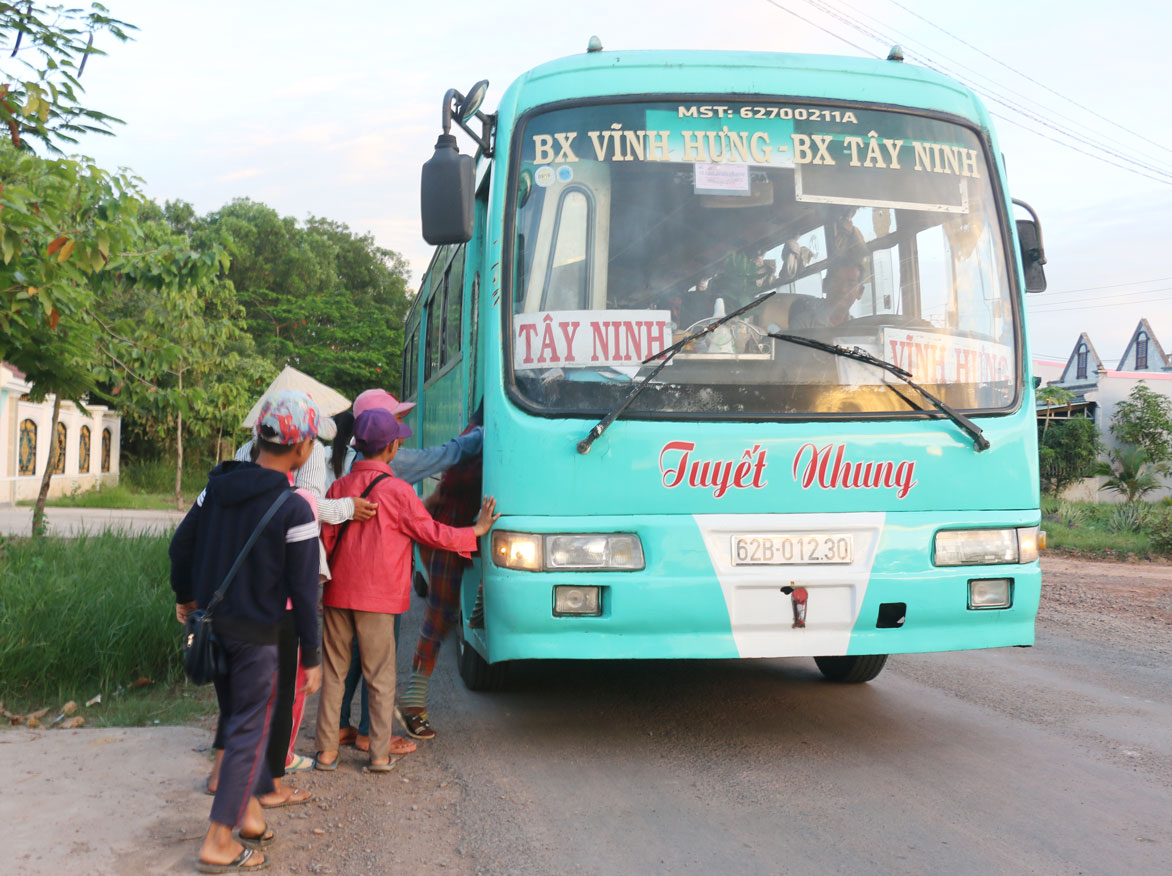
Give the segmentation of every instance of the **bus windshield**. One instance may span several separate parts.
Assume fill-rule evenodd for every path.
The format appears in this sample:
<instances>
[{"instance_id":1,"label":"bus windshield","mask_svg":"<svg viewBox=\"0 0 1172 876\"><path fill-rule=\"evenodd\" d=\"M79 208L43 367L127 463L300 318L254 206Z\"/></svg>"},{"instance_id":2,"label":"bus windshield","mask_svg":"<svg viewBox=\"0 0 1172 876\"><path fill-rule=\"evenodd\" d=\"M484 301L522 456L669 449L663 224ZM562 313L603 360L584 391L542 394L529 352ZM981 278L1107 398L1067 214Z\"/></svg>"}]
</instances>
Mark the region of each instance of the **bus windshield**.
<instances>
[{"instance_id":1,"label":"bus windshield","mask_svg":"<svg viewBox=\"0 0 1172 876\"><path fill-rule=\"evenodd\" d=\"M888 415L919 410L894 376L872 364L772 338L775 332L861 349L911 373L912 378L955 409L990 412L1010 409L1019 397L1018 315L1011 295L1006 248L983 140L969 127L926 115L818 102L660 101L578 105L525 116L514 139L508 361L514 398L540 413L594 415L613 409L654 365L641 362L718 317L757 300L755 307L684 348L651 382L623 416L730 418Z\"/></svg>"}]
</instances>

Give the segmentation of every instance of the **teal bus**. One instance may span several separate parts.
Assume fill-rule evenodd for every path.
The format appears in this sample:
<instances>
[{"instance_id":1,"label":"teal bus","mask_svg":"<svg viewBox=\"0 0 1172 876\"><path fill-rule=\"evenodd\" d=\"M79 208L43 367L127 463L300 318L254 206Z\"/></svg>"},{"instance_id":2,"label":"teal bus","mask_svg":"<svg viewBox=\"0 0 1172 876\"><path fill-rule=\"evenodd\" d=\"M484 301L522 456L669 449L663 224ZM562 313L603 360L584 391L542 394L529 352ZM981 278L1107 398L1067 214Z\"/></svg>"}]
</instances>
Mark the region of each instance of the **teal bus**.
<instances>
[{"instance_id":1,"label":"teal bus","mask_svg":"<svg viewBox=\"0 0 1172 876\"><path fill-rule=\"evenodd\" d=\"M463 579L458 649L461 676L473 690L496 686L510 660L811 657L830 681L869 682L894 654L1031 645L1040 593L1040 500L1033 387L1024 322L1024 293L1045 289L1040 229L1030 207L1008 195L1005 166L988 113L972 91L941 75L890 59L722 52L605 52L593 41L587 52L541 65L513 82L491 115L481 109L487 83L443 97L443 132L422 174L423 234L436 249L406 322L402 383L419 446L437 443L458 432L481 405L484 419L483 488L503 514ZM461 153L452 125L464 131L469 151Z\"/></svg>"}]
</instances>

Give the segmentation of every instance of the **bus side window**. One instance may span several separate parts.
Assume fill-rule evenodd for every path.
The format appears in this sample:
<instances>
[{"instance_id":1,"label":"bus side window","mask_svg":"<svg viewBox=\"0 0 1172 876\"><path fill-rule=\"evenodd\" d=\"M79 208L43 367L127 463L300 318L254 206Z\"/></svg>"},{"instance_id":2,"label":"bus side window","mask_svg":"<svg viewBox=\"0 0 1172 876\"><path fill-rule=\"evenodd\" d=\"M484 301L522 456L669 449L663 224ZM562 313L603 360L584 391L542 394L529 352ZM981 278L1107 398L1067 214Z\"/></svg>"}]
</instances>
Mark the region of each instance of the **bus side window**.
<instances>
[{"instance_id":1,"label":"bus side window","mask_svg":"<svg viewBox=\"0 0 1172 876\"><path fill-rule=\"evenodd\" d=\"M445 310L446 314L444 336L444 346L443 363L454 361L460 357L461 349L461 322L463 290L463 272L465 248L461 246L454 257L447 273Z\"/></svg>"},{"instance_id":2,"label":"bus side window","mask_svg":"<svg viewBox=\"0 0 1172 876\"><path fill-rule=\"evenodd\" d=\"M435 284L442 283L443 271L436 271L434 277L433 292L427 303L427 313L425 351L425 363L424 382L429 380L439 371L441 342L440 333L443 312L442 307L442 288L436 289Z\"/></svg>"},{"instance_id":3,"label":"bus side window","mask_svg":"<svg viewBox=\"0 0 1172 876\"><path fill-rule=\"evenodd\" d=\"M477 271L473 276L470 299L470 309L471 321L469 333L469 346L470 364L468 373L469 409L474 408L477 399L478 385L477 367L478 363L478 344L480 281L480 275Z\"/></svg>"},{"instance_id":4,"label":"bus side window","mask_svg":"<svg viewBox=\"0 0 1172 876\"><path fill-rule=\"evenodd\" d=\"M417 389L416 382L417 374L419 329L419 325L416 321L409 329L408 337L404 344L402 374L402 380L401 397L405 400L415 397Z\"/></svg>"}]
</instances>

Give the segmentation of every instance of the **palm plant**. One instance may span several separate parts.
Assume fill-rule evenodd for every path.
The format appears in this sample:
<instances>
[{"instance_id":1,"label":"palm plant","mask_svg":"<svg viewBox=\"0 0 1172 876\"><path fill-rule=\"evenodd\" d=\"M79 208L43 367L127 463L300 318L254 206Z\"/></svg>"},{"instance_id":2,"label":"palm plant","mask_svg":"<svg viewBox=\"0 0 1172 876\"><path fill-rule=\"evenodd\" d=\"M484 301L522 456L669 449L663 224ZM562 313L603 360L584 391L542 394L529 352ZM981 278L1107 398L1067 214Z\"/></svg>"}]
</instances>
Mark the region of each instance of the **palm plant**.
<instances>
[{"instance_id":1,"label":"palm plant","mask_svg":"<svg viewBox=\"0 0 1172 876\"><path fill-rule=\"evenodd\" d=\"M1093 474L1108 478L1100 487L1100 491L1110 491L1125 496L1128 504L1132 504L1149 493L1162 487L1162 478L1169 470L1167 463L1149 461L1146 451L1139 447L1123 446L1109 453L1110 462L1100 460L1096 463Z\"/></svg>"},{"instance_id":2,"label":"palm plant","mask_svg":"<svg viewBox=\"0 0 1172 876\"><path fill-rule=\"evenodd\" d=\"M1054 385L1050 385L1036 390L1035 394L1037 401L1046 404L1043 431L1043 436L1045 436L1051 421L1053 409L1060 405L1066 405L1068 417L1070 413L1070 404L1075 397L1072 391Z\"/></svg>"}]
</instances>

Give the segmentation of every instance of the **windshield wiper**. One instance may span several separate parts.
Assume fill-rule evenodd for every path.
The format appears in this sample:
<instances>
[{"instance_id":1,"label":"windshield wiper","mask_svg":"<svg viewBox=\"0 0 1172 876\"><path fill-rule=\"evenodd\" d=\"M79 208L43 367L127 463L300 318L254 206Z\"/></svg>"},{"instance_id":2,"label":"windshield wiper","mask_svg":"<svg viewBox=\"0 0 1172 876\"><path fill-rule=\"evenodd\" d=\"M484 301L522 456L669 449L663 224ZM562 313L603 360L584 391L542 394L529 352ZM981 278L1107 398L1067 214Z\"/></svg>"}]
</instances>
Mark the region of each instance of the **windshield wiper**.
<instances>
[{"instance_id":1,"label":"windshield wiper","mask_svg":"<svg viewBox=\"0 0 1172 876\"><path fill-rule=\"evenodd\" d=\"M756 307L776 294L780 285L764 293L747 304L719 318L668 347L643 360L641 364L646 365L659 358L663 358L659 365L636 384L619 407L602 418L577 445L577 451L581 454L588 453L592 445L629 406L680 350L695 340L708 334L734 318Z\"/></svg>"},{"instance_id":2,"label":"windshield wiper","mask_svg":"<svg viewBox=\"0 0 1172 876\"><path fill-rule=\"evenodd\" d=\"M972 437L976 453L989 449L990 444L976 424L911 379L911 373L858 347L847 347L827 343L797 335L782 333L768 333L770 337L821 350L839 356L870 364L893 374L915 389L944 415ZM910 403L910 399L897 392L902 397Z\"/></svg>"}]
</instances>

